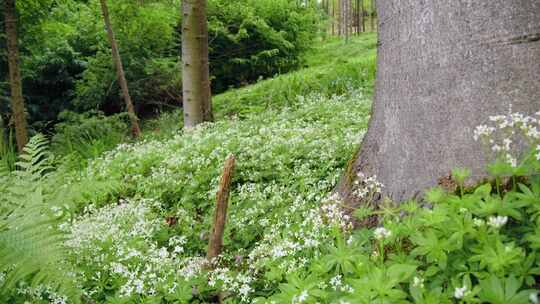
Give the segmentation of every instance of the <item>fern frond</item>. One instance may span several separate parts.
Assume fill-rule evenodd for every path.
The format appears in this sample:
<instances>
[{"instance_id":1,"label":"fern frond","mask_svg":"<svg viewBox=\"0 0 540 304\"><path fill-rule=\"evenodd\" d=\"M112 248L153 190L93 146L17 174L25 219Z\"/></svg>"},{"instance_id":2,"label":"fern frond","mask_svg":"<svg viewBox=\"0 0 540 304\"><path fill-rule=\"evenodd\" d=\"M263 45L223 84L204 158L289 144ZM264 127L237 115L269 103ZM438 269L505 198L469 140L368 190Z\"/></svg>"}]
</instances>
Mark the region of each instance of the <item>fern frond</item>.
<instances>
[{"instance_id":1,"label":"fern frond","mask_svg":"<svg viewBox=\"0 0 540 304\"><path fill-rule=\"evenodd\" d=\"M36 182L45 177L45 173L49 172L52 168L49 161L51 157L51 154L48 149L48 141L42 134L38 134L30 139L28 143L24 148L16 164L17 168L20 169L14 172L16 176L28 182Z\"/></svg>"},{"instance_id":2,"label":"fern frond","mask_svg":"<svg viewBox=\"0 0 540 304\"><path fill-rule=\"evenodd\" d=\"M67 251L64 246L65 235L58 229L59 221L52 213L48 197L44 196L42 189L47 184L45 180L50 169L50 155L45 137L41 135L32 138L26 147L17 164L17 169L10 176L7 188L1 189L0 210L0 273L5 273L5 280L0 285L0 294L7 293L14 290L20 282L31 283L31 286L44 285L69 297L71 302L80 302L80 292L74 283L74 278L66 275L73 271L67 263Z\"/></svg>"}]
</instances>

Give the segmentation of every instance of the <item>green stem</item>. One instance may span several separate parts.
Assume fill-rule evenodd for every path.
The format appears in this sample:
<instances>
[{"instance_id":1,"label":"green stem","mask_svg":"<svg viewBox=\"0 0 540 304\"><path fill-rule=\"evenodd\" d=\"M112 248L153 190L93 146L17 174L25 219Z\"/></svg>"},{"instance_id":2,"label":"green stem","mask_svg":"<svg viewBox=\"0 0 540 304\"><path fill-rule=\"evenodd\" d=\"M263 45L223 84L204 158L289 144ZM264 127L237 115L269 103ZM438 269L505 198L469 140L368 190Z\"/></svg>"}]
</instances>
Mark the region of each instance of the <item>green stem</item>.
<instances>
[{"instance_id":1,"label":"green stem","mask_svg":"<svg viewBox=\"0 0 540 304\"><path fill-rule=\"evenodd\" d=\"M496 188L498 196L502 195L501 194L500 185L500 176L496 176Z\"/></svg>"}]
</instances>

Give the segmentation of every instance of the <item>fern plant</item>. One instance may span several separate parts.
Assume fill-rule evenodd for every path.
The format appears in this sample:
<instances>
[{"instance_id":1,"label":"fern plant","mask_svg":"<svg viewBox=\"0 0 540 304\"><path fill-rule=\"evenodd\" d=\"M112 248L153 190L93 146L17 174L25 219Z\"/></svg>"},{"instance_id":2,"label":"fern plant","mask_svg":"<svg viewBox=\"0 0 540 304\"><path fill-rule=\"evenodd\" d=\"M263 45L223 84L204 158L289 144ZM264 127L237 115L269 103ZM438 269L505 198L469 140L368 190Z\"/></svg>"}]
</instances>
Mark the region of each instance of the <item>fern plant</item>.
<instances>
[{"instance_id":1,"label":"fern plant","mask_svg":"<svg viewBox=\"0 0 540 304\"><path fill-rule=\"evenodd\" d=\"M31 287L46 286L48 290L56 291L67 297L73 302L79 302L80 293L74 284L75 280L72 267L67 263L67 252L63 245L65 237L58 227L60 219L54 212L54 205L48 199L49 195L45 194L43 190L51 170L50 162L51 156L47 148L48 144L46 138L40 134L30 140L16 164L16 170L8 174L6 169L0 171L0 180L2 184L0 191L0 273L4 279L0 283L0 300L9 298L20 284L27 284Z\"/></svg>"}]
</instances>

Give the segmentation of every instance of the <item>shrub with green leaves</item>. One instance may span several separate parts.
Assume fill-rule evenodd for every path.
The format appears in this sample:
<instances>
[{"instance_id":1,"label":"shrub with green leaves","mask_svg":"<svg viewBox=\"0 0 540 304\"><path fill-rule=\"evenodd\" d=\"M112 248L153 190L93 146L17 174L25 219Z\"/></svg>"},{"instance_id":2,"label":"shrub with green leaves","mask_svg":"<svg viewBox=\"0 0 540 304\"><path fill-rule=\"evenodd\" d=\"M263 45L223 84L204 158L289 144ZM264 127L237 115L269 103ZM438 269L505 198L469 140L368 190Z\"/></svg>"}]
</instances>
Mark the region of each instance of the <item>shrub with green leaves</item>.
<instances>
[{"instance_id":1,"label":"shrub with green leaves","mask_svg":"<svg viewBox=\"0 0 540 304\"><path fill-rule=\"evenodd\" d=\"M64 110L78 111L101 110L108 114L122 112L124 107L112 62L110 48L104 28L99 1L51 0L29 0L17 2L17 8L19 13L21 62L25 99L31 124L38 130L50 130L50 122L56 122L57 115ZM248 0L234 1L212 0L208 2L209 41L210 60L213 92L217 93L300 67L304 53L309 49L318 30L320 15L316 9L285 0ZM110 13L131 94L138 112L144 116L149 116L167 109L180 107L181 101L181 17L179 0L132 1L119 0L108 0ZM0 48L0 77L0 100L8 97L7 76L7 59L4 53L4 48ZM0 104L1 114L9 113L9 106ZM0 47L5 45L2 31L0 35ZM0 13L0 28L3 23Z\"/></svg>"},{"instance_id":2,"label":"shrub with green leaves","mask_svg":"<svg viewBox=\"0 0 540 304\"><path fill-rule=\"evenodd\" d=\"M51 145L56 156L68 156L75 160L80 160L84 164L85 160L94 158L113 148L118 144L128 140L127 114L119 114L110 116L106 116L102 113L97 111L91 111L80 114L73 112L65 111L58 116L61 122L55 125L55 134L52 136Z\"/></svg>"},{"instance_id":3,"label":"shrub with green leaves","mask_svg":"<svg viewBox=\"0 0 540 304\"><path fill-rule=\"evenodd\" d=\"M409 201L398 204L388 201L376 208L370 205L372 194L381 190L373 178L359 174L356 193L365 204L354 213L360 221L372 215L378 217L380 226L375 229L364 228L351 232L337 229L333 243L321 246L319 256L303 268L289 275L280 286L277 294L258 300L262 303L395 303L538 303L538 279L540 275L540 259L538 255L540 192L540 153L539 112L532 116L515 113L490 118L494 125L479 126L473 136L485 139L498 161L489 167L496 172L496 182L483 184L471 189L464 189L469 170L461 169L454 170L453 177L459 188L449 192L437 187L427 192L424 202ZM520 150L511 143L517 143L516 137L527 143L525 153L515 154Z\"/></svg>"},{"instance_id":4,"label":"shrub with green leaves","mask_svg":"<svg viewBox=\"0 0 540 304\"><path fill-rule=\"evenodd\" d=\"M170 139L147 139L141 142L123 145L90 162L86 171L69 171L63 182L70 188L102 183L118 185L108 190L87 191L86 200L93 203L80 206L75 219L63 226L70 236L67 244L73 254L69 260L80 270L77 274L86 295L99 303L121 301L140 303L163 300L212 302L219 290L226 290L235 301L249 302L255 297L271 293L289 270L300 268L318 254L319 246L331 240L334 230L324 223L343 221L343 216L334 205L328 204L323 214L318 207L332 189L366 125L370 103L362 92L356 91L347 95L328 98L322 95L302 96L295 107L269 111L263 116L256 113L241 120L224 120L189 131L180 131ZM217 185L224 159L233 152L239 161L234 175L224 253L215 263L215 270L209 272L204 264Z\"/></svg>"}]
</instances>

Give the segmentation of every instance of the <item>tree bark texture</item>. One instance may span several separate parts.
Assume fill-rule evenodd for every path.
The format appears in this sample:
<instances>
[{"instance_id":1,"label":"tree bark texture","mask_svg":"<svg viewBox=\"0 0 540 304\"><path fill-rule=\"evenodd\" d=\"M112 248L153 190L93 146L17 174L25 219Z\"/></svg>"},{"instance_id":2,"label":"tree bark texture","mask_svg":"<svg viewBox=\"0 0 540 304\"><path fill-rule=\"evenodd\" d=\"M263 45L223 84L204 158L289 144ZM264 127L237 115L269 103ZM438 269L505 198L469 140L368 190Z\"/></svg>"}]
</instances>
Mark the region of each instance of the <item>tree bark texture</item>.
<instances>
[{"instance_id":1,"label":"tree bark texture","mask_svg":"<svg viewBox=\"0 0 540 304\"><path fill-rule=\"evenodd\" d=\"M136 115L129 91L119 51L115 36L110 19L109 13L107 5L106 0L100 0L101 7L104 20L112 52L112 58L114 63L118 81L121 89L126 106L132 128L132 132L134 137L139 137L141 133L139 122L137 115Z\"/></svg>"},{"instance_id":2,"label":"tree bark texture","mask_svg":"<svg viewBox=\"0 0 540 304\"><path fill-rule=\"evenodd\" d=\"M225 225L227 216L228 203L230 191L230 186L235 165L236 160L234 155L230 155L225 162L225 163L217 194L216 205L216 209L214 215L213 225L210 237L207 255L207 258L210 260L216 257L221 253L223 244L223 237L225 229Z\"/></svg>"},{"instance_id":3,"label":"tree bark texture","mask_svg":"<svg viewBox=\"0 0 540 304\"><path fill-rule=\"evenodd\" d=\"M208 34L206 10L206 0L182 0L182 43L183 79L183 94L184 126L187 128L193 127L203 122L213 120L210 81L209 73L208 44Z\"/></svg>"},{"instance_id":4,"label":"tree bark texture","mask_svg":"<svg viewBox=\"0 0 540 304\"><path fill-rule=\"evenodd\" d=\"M540 109L540 0L503 0L447 1L387 0L378 2L379 28L379 42L375 99L368 131L358 152L353 159L338 189L342 197L350 204L358 203L351 193L351 184L357 171L374 176L385 185L384 194L398 202L420 195L426 189L437 185L439 179L445 177L456 167L467 167L473 171L471 182L478 181L486 177L485 167L487 160L482 144L473 140L473 131L476 126L487 123L489 115L506 114L511 104L513 111L531 115Z\"/></svg>"},{"instance_id":5,"label":"tree bark texture","mask_svg":"<svg viewBox=\"0 0 540 304\"><path fill-rule=\"evenodd\" d=\"M21 152L28 141L28 130L25 107L22 91L22 83L19 62L19 57L17 37L17 26L16 5L15 0L4 0L5 27L7 44L10 87L11 91L11 105L14 125L15 125L16 140L18 151Z\"/></svg>"}]
</instances>

